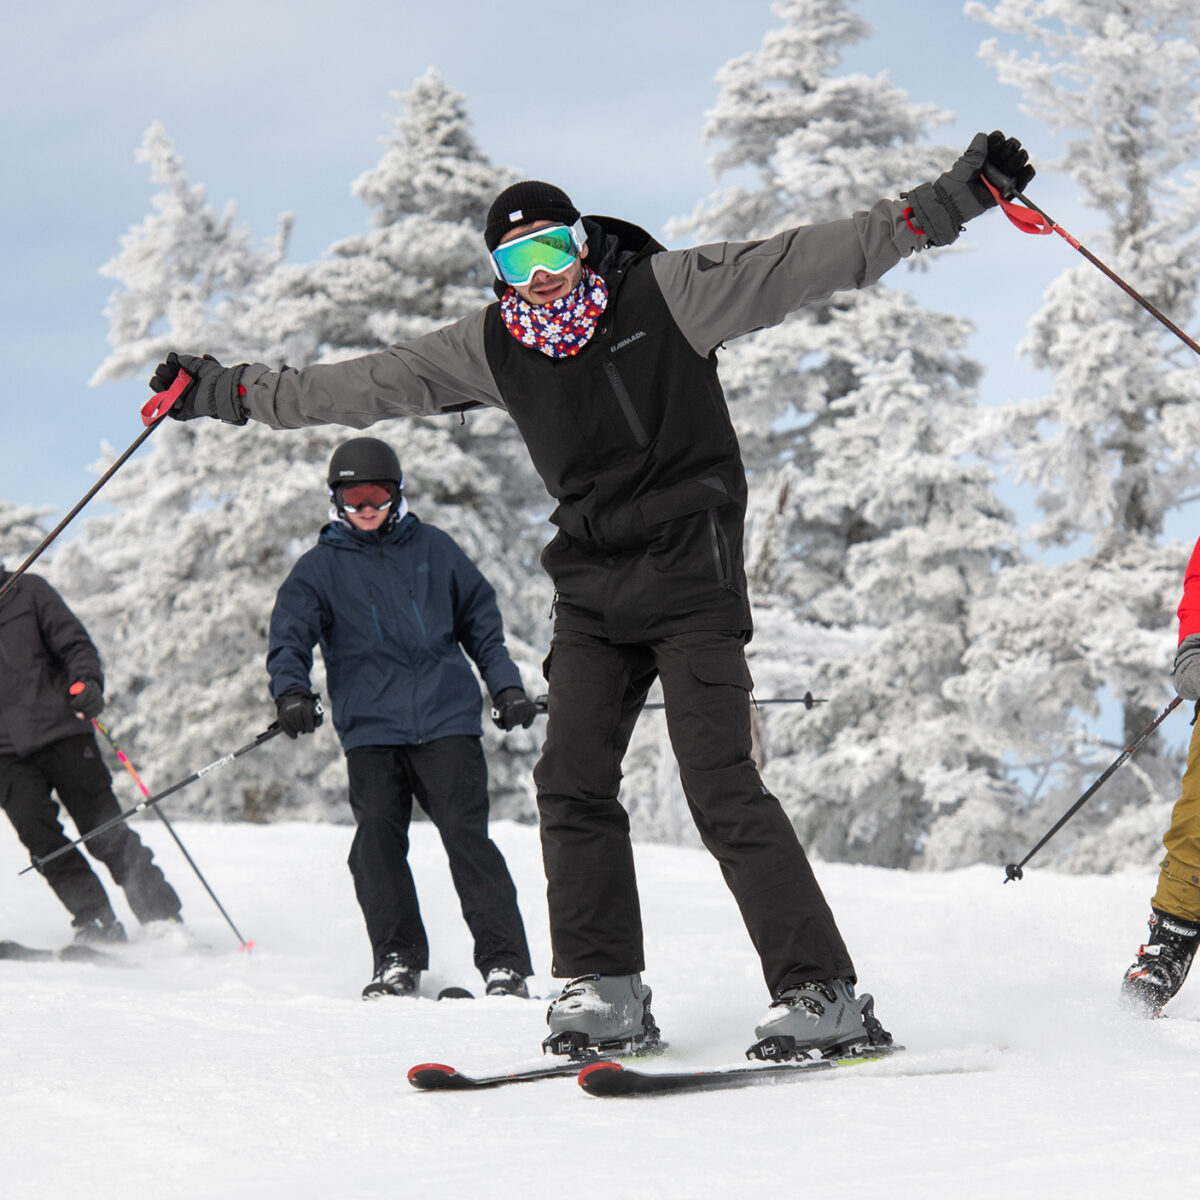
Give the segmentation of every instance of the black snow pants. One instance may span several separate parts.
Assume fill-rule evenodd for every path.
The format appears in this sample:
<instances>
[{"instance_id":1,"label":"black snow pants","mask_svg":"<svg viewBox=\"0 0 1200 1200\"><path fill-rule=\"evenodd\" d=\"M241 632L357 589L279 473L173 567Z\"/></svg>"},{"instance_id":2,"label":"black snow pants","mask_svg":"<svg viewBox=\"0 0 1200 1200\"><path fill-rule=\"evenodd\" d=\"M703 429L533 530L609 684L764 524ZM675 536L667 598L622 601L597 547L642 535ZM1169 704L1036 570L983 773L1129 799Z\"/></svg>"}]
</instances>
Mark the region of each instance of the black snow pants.
<instances>
[{"instance_id":1,"label":"black snow pants","mask_svg":"<svg viewBox=\"0 0 1200 1200\"><path fill-rule=\"evenodd\" d=\"M627 813L618 801L622 762L633 728L655 677L661 680L668 729L690 811L705 846L714 855L741 912L773 997L785 986L816 979L855 979L854 966L795 832L777 799L764 786L751 757L750 677L740 636L715 632L685 633L646 643L618 644L580 632L558 631L545 666L549 686L547 737L535 772L547 882L554 975L629 974L644 970L642 927Z\"/></svg>"},{"instance_id":2,"label":"black snow pants","mask_svg":"<svg viewBox=\"0 0 1200 1200\"><path fill-rule=\"evenodd\" d=\"M82 835L119 814L110 775L101 758L94 735L88 733L56 741L26 756L0 755L0 803L25 847L36 857L42 858L69 843L60 822L58 806L51 795L52 789ZM179 917L180 900L153 860L151 851L124 822L84 843L90 854L107 866L115 882L124 889L131 910L140 922ZM77 848L44 866L43 875L78 925L96 919L106 922L116 919L104 887Z\"/></svg>"},{"instance_id":3,"label":"black snow pants","mask_svg":"<svg viewBox=\"0 0 1200 1200\"><path fill-rule=\"evenodd\" d=\"M487 769L479 736L464 735L441 738L420 746L364 746L348 750L349 801L357 826L348 861L373 950L376 970L385 956L398 953L408 966L423 970L428 967L428 942L408 861L409 831L414 796L439 831L465 920L474 940L474 963L484 976L491 967L510 967L525 977L533 973L515 888L504 859L488 833Z\"/></svg>"}]
</instances>

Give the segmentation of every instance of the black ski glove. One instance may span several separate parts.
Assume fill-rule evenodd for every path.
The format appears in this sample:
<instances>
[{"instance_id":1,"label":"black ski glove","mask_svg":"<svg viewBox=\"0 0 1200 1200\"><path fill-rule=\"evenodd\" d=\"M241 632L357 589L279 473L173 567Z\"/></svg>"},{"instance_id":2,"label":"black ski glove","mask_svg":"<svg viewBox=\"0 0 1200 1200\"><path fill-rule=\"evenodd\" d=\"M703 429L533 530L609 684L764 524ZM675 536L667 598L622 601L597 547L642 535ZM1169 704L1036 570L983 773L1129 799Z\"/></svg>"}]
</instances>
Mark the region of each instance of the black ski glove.
<instances>
[{"instance_id":1,"label":"black ski glove","mask_svg":"<svg viewBox=\"0 0 1200 1200\"><path fill-rule=\"evenodd\" d=\"M1028 154L1017 139L1005 136L1001 131L993 131L988 137L988 147L985 173L1001 193L1002 198L1009 199L1015 192L1023 191L1036 174L1035 169L1029 162Z\"/></svg>"},{"instance_id":2,"label":"black ski glove","mask_svg":"<svg viewBox=\"0 0 1200 1200\"><path fill-rule=\"evenodd\" d=\"M81 681L82 687L77 684L73 685L69 691L68 702L71 708L85 718L90 719L98 717L103 710L104 704L101 684L94 680Z\"/></svg>"},{"instance_id":3,"label":"black ski glove","mask_svg":"<svg viewBox=\"0 0 1200 1200\"><path fill-rule=\"evenodd\" d=\"M1200 700L1200 634L1192 634L1185 638L1179 645L1176 653L1172 675L1172 680L1178 695L1184 699L1192 701Z\"/></svg>"},{"instance_id":4,"label":"black ski glove","mask_svg":"<svg viewBox=\"0 0 1200 1200\"><path fill-rule=\"evenodd\" d=\"M948 246L957 239L965 223L998 203L981 178L985 164L990 164L995 172L1013 182L1006 190L1020 190L1033 178L1034 170L1028 163L1028 155L1015 138L1007 138L1000 130L988 135L978 133L964 153L949 170L932 183L922 183L908 193L901 194L911 208L911 223L926 237L926 246Z\"/></svg>"},{"instance_id":5,"label":"black ski glove","mask_svg":"<svg viewBox=\"0 0 1200 1200\"><path fill-rule=\"evenodd\" d=\"M538 712L537 706L528 697L524 690L518 687L511 687L502 690L495 698L492 710L492 718L495 725L506 732L518 727L529 728Z\"/></svg>"},{"instance_id":6,"label":"black ski glove","mask_svg":"<svg viewBox=\"0 0 1200 1200\"><path fill-rule=\"evenodd\" d=\"M193 379L168 412L175 420L189 420L205 416L238 425L245 425L250 417L239 398L239 383L245 363L227 369L211 356L198 357L171 352L157 367L148 385L154 392L160 393L170 388L182 367Z\"/></svg>"},{"instance_id":7,"label":"black ski glove","mask_svg":"<svg viewBox=\"0 0 1200 1200\"><path fill-rule=\"evenodd\" d=\"M277 713L280 727L286 735L294 741L299 734L312 734L323 721L323 709L317 696L310 692L296 689L283 693L276 701Z\"/></svg>"}]
</instances>

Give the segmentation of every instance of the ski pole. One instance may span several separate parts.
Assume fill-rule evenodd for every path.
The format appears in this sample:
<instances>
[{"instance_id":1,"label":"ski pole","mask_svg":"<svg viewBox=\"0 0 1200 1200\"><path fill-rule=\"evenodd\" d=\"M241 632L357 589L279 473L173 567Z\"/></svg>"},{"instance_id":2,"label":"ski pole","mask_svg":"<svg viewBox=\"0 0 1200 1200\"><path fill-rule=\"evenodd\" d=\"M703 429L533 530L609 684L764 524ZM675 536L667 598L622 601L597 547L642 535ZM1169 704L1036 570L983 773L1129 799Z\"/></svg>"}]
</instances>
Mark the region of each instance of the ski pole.
<instances>
[{"instance_id":1,"label":"ski pole","mask_svg":"<svg viewBox=\"0 0 1200 1200\"><path fill-rule=\"evenodd\" d=\"M127 460L143 443L166 416L168 411L192 380L191 376L181 369L169 389L157 395L142 408L141 415L145 429L50 533L42 541L0 587L0 600L14 586L19 578L48 547Z\"/></svg>"},{"instance_id":2,"label":"ski pole","mask_svg":"<svg viewBox=\"0 0 1200 1200\"><path fill-rule=\"evenodd\" d=\"M1182 697L1176 696L1154 719L1142 732L1095 781L1058 821L1025 856L1020 863L1006 865L1005 883L1011 880L1020 880L1023 876L1022 868L1089 799L1103 785L1105 781L1131 757L1167 717L1181 702Z\"/></svg>"},{"instance_id":3,"label":"ski pole","mask_svg":"<svg viewBox=\"0 0 1200 1200\"><path fill-rule=\"evenodd\" d=\"M163 810L156 806L152 810L163 823L188 863L239 941L242 949L247 951L253 949L253 942L247 942L242 936L195 862ZM96 718L89 718L93 727L105 737L118 759L125 767L145 797L150 800L151 793L115 739L108 727ZM82 691L82 685L76 684L70 688L73 695L78 687Z\"/></svg>"},{"instance_id":4,"label":"ski pole","mask_svg":"<svg viewBox=\"0 0 1200 1200\"><path fill-rule=\"evenodd\" d=\"M273 723L250 743L201 768L185 778L112 818L44 857L32 856L32 864L18 873L22 875L35 869L41 872L44 866L84 842L116 826L187 786L251 751L282 732L278 721Z\"/></svg>"},{"instance_id":5,"label":"ski pole","mask_svg":"<svg viewBox=\"0 0 1200 1200\"><path fill-rule=\"evenodd\" d=\"M752 697L752 703L756 706L772 704L802 704L806 710L810 710L816 705L827 703L827 699L816 699L809 690L803 697L795 698L775 698L757 699ZM548 696L544 694L535 698L534 703L539 715L548 712ZM663 709L666 705L662 702L652 702L644 705L644 709Z\"/></svg>"},{"instance_id":6,"label":"ski pole","mask_svg":"<svg viewBox=\"0 0 1200 1200\"><path fill-rule=\"evenodd\" d=\"M1175 324L1123 279L1015 187L1013 178L1004 175L989 163L984 165L983 180L1010 221L1023 232L1038 235L1056 233L1120 288L1196 353L1200 355L1200 345ZM1009 202L1013 195L1026 205L1024 209Z\"/></svg>"}]
</instances>

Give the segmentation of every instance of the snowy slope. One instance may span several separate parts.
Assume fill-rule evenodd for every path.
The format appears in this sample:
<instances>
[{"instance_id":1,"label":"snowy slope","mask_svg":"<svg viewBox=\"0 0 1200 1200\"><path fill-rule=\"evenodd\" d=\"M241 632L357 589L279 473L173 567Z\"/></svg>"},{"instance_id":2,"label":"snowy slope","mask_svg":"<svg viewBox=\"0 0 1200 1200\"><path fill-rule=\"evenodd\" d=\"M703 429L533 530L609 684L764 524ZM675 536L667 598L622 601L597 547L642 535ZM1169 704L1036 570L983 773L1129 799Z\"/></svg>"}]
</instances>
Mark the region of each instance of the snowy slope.
<instances>
[{"instance_id":1,"label":"snowy slope","mask_svg":"<svg viewBox=\"0 0 1200 1200\"><path fill-rule=\"evenodd\" d=\"M455 1196L772 1197L793 1192L870 1197L1118 1197L1153 1182L1156 1194L1196 1190L1192 1129L1200 1097L1200 982L1178 998L1171 1020L1139 1023L1115 1008L1117 982L1143 931L1153 868L1111 877L1068 877L1030 870L1024 883L1004 885L1001 867L932 875L828 864L818 869L881 1018L912 1051L971 1072L888 1078L881 1065L781 1086L647 1101L590 1099L569 1078L472 1095L416 1094L404 1080L409 1065L430 1059L485 1070L537 1058L545 1007L537 1001L359 1001L370 958L345 863L348 826L176 824L240 931L258 944L246 955L156 820L137 822L184 898L189 927L213 952L187 952L180 935L137 941L128 968L0 961L0 1018L6 1061L0 1104L0 1188L4 1197L342 1197ZM702 851L644 844L638 852L656 1016L672 1046L669 1065L737 1061L767 1000L746 937L714 865ZM413 857L434 948L428 987L479 984L436 836L426 823L415 828ZM0 839L0 937L48 947L66 940L66 920L55 900L10 836ZM494 830L517 879L543 993L551 989L536 830L502 822Z\"/></svg>"}]
</instances>

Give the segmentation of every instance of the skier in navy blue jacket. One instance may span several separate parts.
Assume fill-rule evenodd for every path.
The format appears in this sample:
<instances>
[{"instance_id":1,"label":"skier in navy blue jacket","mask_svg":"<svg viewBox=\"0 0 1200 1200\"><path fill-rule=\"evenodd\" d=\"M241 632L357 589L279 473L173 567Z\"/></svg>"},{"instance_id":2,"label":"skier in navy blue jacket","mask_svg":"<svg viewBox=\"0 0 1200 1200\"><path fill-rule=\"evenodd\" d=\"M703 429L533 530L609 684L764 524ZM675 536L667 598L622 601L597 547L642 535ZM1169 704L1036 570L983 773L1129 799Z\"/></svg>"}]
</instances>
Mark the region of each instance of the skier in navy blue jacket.
<instances>
[{"instance_id":1,"label":"skier in navy blue jacket","mask_svg":"<svg viewBox=\"0 0 1200 1200\"><path fill-rule=\"evenodd\" d=\"M528 995L525 979L533 972L514 885L502 855L488 835L487 771L481 744L480 692L464 652L474 661L493 700L493 719L502 730L532 724L536 710L505 647L503 625L492 587L452 538L408 512L399 460L389 445L365 436L341 444L331 457L328 481L336 514L280 587L271 619L267 667L281 726L290 737L315 731L322 713L310 686L313 646L321 645L337 734L348 759L349 801L357 826L348 861L373 948L374 976L363 997L415 994L428 961L428 943L408 862L408 830L414 796L439 830L488 995Z\"/></svg>"}]
</instances>

